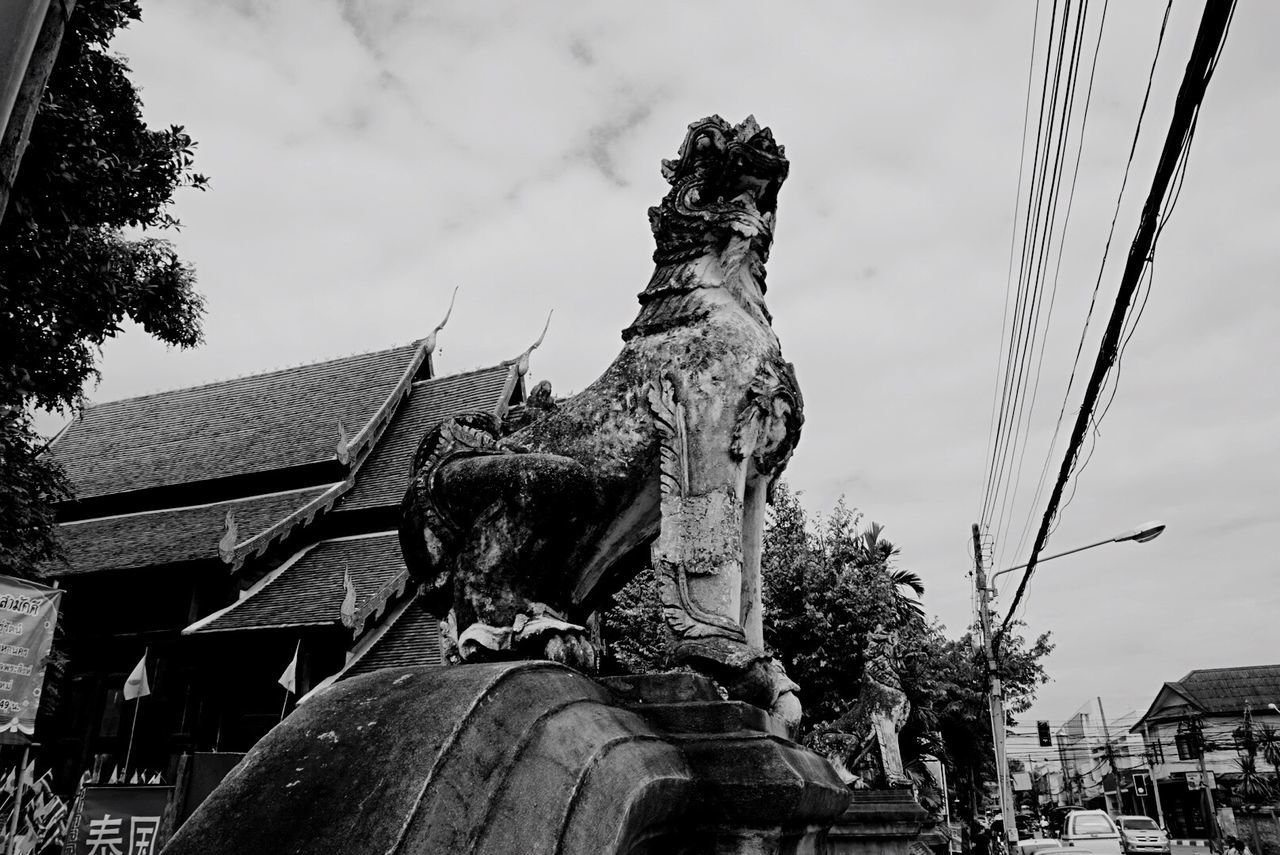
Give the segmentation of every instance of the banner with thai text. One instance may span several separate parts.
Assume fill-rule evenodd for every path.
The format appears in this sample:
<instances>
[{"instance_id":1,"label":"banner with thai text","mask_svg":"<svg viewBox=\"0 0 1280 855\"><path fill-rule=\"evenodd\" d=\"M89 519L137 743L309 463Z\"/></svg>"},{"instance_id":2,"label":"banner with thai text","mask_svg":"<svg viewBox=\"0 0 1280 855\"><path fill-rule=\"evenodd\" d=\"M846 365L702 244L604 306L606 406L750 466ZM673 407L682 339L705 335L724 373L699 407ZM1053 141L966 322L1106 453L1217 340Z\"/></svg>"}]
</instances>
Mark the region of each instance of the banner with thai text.
<instances>
[{"instance_id":1,"label":"banner with thai text","mask_svg":"<svg viewBox=\"0 0 1280 855\"><path fill-rule=\"evenodd\" d=\"M64 851L78 855L157 855L164 841L159 840L161 821L173 790L171 786L126 785L86 786L83 791L78 824L68 832L72 837Z\"/></svg>"},{"instance_id":2,"label":"banner with thai text","mask_svg":"<svg viewBox=\"0 0 1280 855\"><path fill-rule=\"evenodd\" d=\"M19 732L28 736L33 735L47 662L51 651L62 591L11 577L0 576L0 732Z\"/></svg>"}]
</instances>

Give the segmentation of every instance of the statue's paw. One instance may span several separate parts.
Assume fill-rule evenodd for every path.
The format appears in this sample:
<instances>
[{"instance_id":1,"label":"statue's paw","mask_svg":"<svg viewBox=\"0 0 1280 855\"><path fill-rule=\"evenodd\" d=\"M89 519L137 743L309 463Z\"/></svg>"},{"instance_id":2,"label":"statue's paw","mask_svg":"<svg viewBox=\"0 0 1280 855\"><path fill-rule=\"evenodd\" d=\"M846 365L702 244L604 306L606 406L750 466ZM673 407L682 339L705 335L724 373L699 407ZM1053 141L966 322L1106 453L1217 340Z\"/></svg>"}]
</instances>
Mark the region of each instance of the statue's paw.
<instances>
[{"instance_id":1,"label":"statue's paw","mask_svg":"<svg viewBox=\"0 0 1280 855\"><path fill-rule=\"evenodd\" d=\"M539 658L564 664L589 674L597 672L598 654L583 626L565 621L556 612L540 604L533 604L534 617L528 619L522 615L517 618L515 630L515 643L522 655L528 658Z\"/></svg>"},{"instance_id":2,"label":"statue's paw","mask_svg":"<svg viewBox=\"0 0 1280 855\"><path fill-rule=\"evenodd\" d=\"M594 646L584 633L575 630L550 632L545 635L545 645L543 649L543 658L569 666L585 673L592 674L598 670L598 654Z\"/></svg>"}]
</instances>

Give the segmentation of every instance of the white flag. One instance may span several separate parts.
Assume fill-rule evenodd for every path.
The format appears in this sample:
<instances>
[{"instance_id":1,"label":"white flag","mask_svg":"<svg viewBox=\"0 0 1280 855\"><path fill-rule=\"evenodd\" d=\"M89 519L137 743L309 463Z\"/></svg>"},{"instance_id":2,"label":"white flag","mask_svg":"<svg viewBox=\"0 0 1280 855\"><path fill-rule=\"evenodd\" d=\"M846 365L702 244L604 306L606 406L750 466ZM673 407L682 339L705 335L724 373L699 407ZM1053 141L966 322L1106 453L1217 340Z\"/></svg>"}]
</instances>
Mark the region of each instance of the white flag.
<instances>
[{"instance_id":1,"label":"white flag","mask_svg":"<svg viewBox=\"0 0 1280 855\"><path fill-rule=\"evenodd\" d=\"M344 624L350 626L354 620L356 612L356 591L349 574L349 569L344 569L344 597L340 611L341 617Z\"/></svg>"},{"instance_id":2,"label":"white flag","mask_svg":"<svg viewBox=\"0 0 1280 855\"><path fill-rule=\"evenodd\" d=\"M297 667L300 649L300 639L295 649L295 653L293 658L279 678L278 683L284 687L286 691L292 694L296 694Z\"/></svg>"},{"instance_id":3,"label":"white flag","mask_svg":"<svg viewBox=\"0 0 1280 855\"><path fill-rule=\"evenodd\" d=\"M151 693L146 672L146 652L133 670L124 684L123 695L126 700L130 700L147 696Z\"/></svg>"}]
</instances>

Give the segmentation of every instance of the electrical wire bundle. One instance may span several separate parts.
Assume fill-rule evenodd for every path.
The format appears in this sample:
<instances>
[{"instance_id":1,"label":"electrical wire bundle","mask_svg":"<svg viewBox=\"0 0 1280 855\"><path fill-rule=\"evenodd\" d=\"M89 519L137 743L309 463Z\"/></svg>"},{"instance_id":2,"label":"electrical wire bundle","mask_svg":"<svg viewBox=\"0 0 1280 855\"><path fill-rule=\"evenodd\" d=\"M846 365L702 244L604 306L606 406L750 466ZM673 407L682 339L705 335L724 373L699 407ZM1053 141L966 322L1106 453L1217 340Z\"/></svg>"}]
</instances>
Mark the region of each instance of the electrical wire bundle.
<instances>
[{"instance_id":1,"label":"electrical wire bundle","mask_svg":"<svg viewBox=\"0 0 1280 855\"><path fill-rule=\"evenodd\" d=\"M1087 54L1089 1L1054 0L1045 29L1038 117L1032 146L1027 146L1036 58L1033 50L1024 110L1023 157L1020 167L1003 323L980 519L981 530L1006 549L1012 540L1013 517L1055 298L1107 8L1105 0L1094 36L1087 86L1078 110L1079 74ZM1061 511L1072 499L1063 492L1092 456L1100 424L1116 395L1123 353L1133 335L1151 291L1155 247L1179 197L1205 90L1220 56L1237 0L1207 0L1203 17L1175 105L1170 127L1119 285L1115 306L1107 325L1027 562L1011 605L993 641L996 647L1006 632ZM1056 425L1016 547L1021 553L1046 484L1074 387L1148 102L1173 0L1165 10L1114 213ZM1072 148L1074 159L1064 205L1060 201ZM1033 46L1041 40L1039 3L1033 28ZM1081 451L1087 438L1093 442L1081 459Z\"/></svg>"},{"instance_id":2,"label":"electrical wire bundle","mask_svg":"<svg viewBox=\"0 0 1280 855\"><path fill-rule=\"evenodd\" d=\"M1113 400L1121 355L1141 315L1146 298L1136 299L1145 278L1149 294L1151 267L1157 240L1176 204L1181 189L1204 95L1221 55L1237 0L1207 0L1199 29L1175 103L1170 125L1120 282L1116 302L1101 341L1097 355L1054 487L1051 493L1028 562L1012 602L993 643L997 646L1012 620L1056 520L1065 487L1076 471L1085 436L1091 427L1096 436L1098 423L1109 407L1110 400L1098 411L1098 403L1109 382Z\"/></svg>"},{"instance_id":3,"label":"electrical wire bundle","mask_svg":"<svg viewBox=\"0 0 1280 855\"><path fill-rule=\"evenodd\" d=\"M1004 315L989 438L989 454L979 526L996 542L1002 543L1016 500L1031 419L1036 403L1044 351L1055 301L1065 236L1069 223L1107 6L1104 0L1094 36L1088 38L1090 0L1054 0L1042 35L1039 3L1033 25L1033 56L1028 71L1021 160L1015 206L1015 224L1011 240ZM1032 92L1038 66L1040 88L1033 135L1029 133L1032 113ZM1081 93L1080 73L1087 64L1088 80ZM1037 60L1036 44L1043 41L1043 55ZM1063 199L1064 184L1071 177Z\"/></svg>"}]
</instances>

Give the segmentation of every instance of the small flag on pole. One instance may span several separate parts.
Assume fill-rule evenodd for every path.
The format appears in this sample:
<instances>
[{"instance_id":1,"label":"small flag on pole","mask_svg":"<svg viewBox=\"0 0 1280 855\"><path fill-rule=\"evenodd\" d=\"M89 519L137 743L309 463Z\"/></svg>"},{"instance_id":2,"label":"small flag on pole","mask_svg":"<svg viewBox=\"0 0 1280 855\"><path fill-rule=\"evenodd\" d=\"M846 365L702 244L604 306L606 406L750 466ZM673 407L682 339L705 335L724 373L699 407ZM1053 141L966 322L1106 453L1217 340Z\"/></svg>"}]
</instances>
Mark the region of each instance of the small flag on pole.
<instances>
[{"instance_id":1,"label":"small flag on pole","mask_svg":"<svg viewBox=\"0 0 1280 855\"><path fill-rule=\"evenodd\" d=\"M279 684L283 686L286 691L291 694L296 694L296 688L297 670L300 648L300 639L296 646L294 656L278 680Z\"/></svg>"},{"instance_id":2,"label":"small flag on pole","mask_svg":"<svg viewBox=\"0 0 1280 855\"><path fill-rule=\"evenodd\" d=\"M344 598L341 607L341 617L344 624L350 626L354 621L356 610L356 591L350 577L349 567L344 570Z\"/></svg>"},{"instance_id":3,"label":"small flag on pole","mask_svg":"<svg viewBox=\"0 0 1280 855\"><path fill-rule=\"evenodd\" d=\"M133 670L124 684L123 695L126 700L130 700L147 696L151 693L146 672L146 652Z\"/></svg>"}]
</instances>

